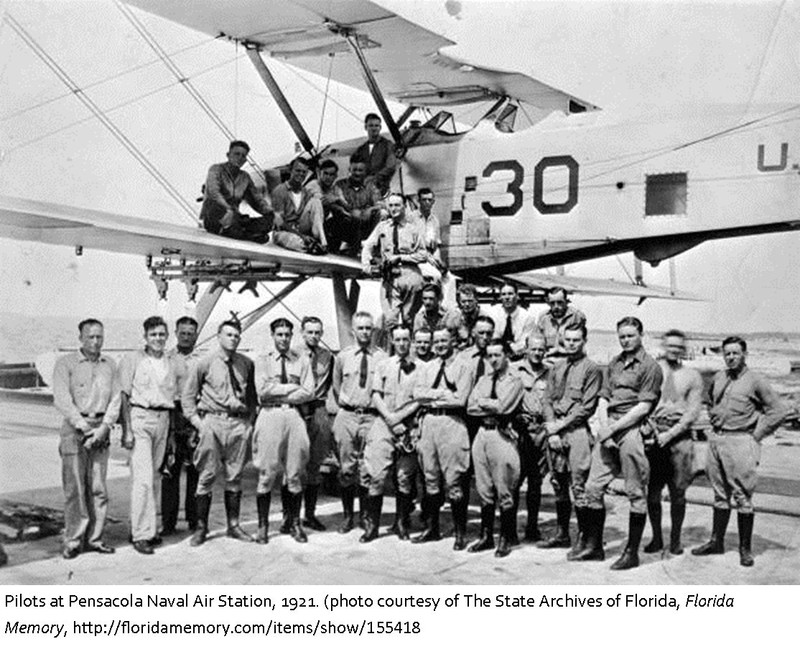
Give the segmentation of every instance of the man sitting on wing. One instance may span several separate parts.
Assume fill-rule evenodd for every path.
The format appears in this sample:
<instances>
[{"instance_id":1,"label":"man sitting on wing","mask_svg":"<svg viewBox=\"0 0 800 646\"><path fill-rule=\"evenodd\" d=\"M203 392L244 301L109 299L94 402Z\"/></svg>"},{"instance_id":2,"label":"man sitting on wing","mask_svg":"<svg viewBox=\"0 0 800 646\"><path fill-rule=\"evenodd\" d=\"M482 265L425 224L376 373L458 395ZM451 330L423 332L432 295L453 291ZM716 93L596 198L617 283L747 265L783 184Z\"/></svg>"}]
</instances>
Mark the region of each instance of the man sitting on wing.
<instances>
[{"instance_id":1,"label":"man sitting on wing","mask_svg":"<svg viewBox=\"0 0 800 646\"><path fill-rule=\"evenodd\" d=\"M298 157L291 162L289 180L278 185L272 192L272 200L275 211L275 232L272 240L278 245L291 250L317 254L326 253L328 248L323 225L323 209L321 199L304 185L309 169L309 161Z\"/></svg>"}]
</instances>

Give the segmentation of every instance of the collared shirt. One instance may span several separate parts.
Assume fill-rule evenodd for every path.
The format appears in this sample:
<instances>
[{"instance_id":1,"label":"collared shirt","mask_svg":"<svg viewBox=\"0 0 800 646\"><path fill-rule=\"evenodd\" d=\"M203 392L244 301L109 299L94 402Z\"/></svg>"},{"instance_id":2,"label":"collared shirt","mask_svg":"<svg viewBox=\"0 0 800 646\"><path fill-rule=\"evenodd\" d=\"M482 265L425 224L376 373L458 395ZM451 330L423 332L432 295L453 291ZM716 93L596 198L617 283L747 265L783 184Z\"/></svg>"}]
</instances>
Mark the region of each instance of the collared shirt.
<instances>
[{"instance_id":1,"label":"collared shirt","mask_svg":"<svg viewBox=\"0 0 800 646\"><path fill-rule=\"evenodd\" d=\"M190 365L182 398L182 407L185 417L192 418L198 411L243 414L254 413L257 402L254 377L254 362L243 354L233 353L229 361L221 349L202 357ZM230 373L231 367L237 383L232 383Z\"/></svg>"},{"instance_id":2,"label":"collared shirt","mask_svg":"<svg viewBox=\"0 0 800 646\"><path fill-rule=\"evenodd\" d=\"M697 370L681 364L673 368L665 359L658 362L664 377L662 384L661 396L651 416L657 421L667 424L679 423L683 430L688 429L700 413L702 405L702 398L703 384L701 375Z\"/></svg>"},{"instance_id":3,"label":"collared shirt","mask_svg":"<svg viewBox=\"0 0 800 646\"><path fill-rule=\"evenodd\" d=\"M514 348L513 349L515 353L521 351L526 346L529 333L533 330L535 322L532 316L528 310L518 305L510 314L511 318L513 339ZM490 316L494 319L495 325L494 336L498 338L504 337L509 314L500 304L490 310Z\"/></svg>"},{"instance_id":4,"label":"collared shirt","mask_svg":"<svg viewBox=\"0 0 800 646\"><path fill-rule=\"evenodd\" d=\"M427 405L432 407L445 408L465 408L468 396L473 384L472 374L468 365L462 361L453 353L445 362L444 376L437 385L438 398ZM415 397L426 396L433 389L442 366L442 359L438 356L418 368L419 372L414 390Z\"/></svg>"},{"instance_id":5,"label":"collared shirt","mask_svg":"<svg viewBox=\"0 0 800 646\"><path fill-rule=\"evenodd\" d=\"M361 256L361 262L365 272L368 271L373 254L377 251L382 259L394 254L394 228L397 228L398 245L396 255L400 255L403 261L408 263L417 264L425 262L428 257L424 244L424 235L418 221L406 217L395 223L392 219L381 221L375 228L363 244Z\"/></svg>"},{"instance_id":6,"label":"collared shirt","mask_svg":"<svg viewBox=\"0 0 800 646\"><path fill-rule=\"evenodd\" d=\"M481 376L486 375L491 375L494 371L486 356L486 349L480 350L474 345L460 351L458 356L461 361L465 363L468 367L472 376L473 382L476 383ZM481 361L484 364L482 370L479 368Z\"/></svg>"},{"instance_id":7,"label":"collared shirt","mask_svg":"<svg viewBox=\"0 0 800 646\"><path fill-rule=\"evenodd\" d=\"M459 347L468 347L474 344L473 334L474 328L477 322L477 318L482 315L490 315L483 311L480 306L472 314L468 315L463 312L459 307L456 311L456 321Z\"/></svg>"},{"instance_id":8,"label":"collared shirt","mask_svg":"<svg viewBox=\"0 0 800 646\"><path fill-rule=\"evenodd\" d=\"M468 413L475 417L498 416L508 416L515 412L523 398L523 386L521 381L510 367L501 374L498 374L496 381L494 375L484 375L477 382L472 390L468 400ZM479 405L479 399L497 399L497 410L490 412ZM491 395L494 387L494 396Z\"/></svg>"},{"instance_id":9,"label":"collared shirt","mask_svg":"<svg viewBox=\"0 0 800 646\"><path fill-rule=\"evenodd\" d=\"M323 207L323 211L326 216L332 212L341 213L349 210L344 196L335 183L326 189L320 182L319 179L315 179L306 184L307 190L315 197L319 198Z\"/></svg>"},{"instance_id":10,"label":"collared shirt","mask_svg":"<svg viewBox=\"0 0 800 646\"><path fill-rule=\"evenodd\" d=\"M787 411L780 399L770 386L764 377L752 371L745 366L736 376L725 369L716 374L710 391L711 399L710 419L715 429L726 431L741 431L754 428L754 435L760 439L776 430L785 416Z\"/></svg>"},{"instance_id":11,"label":"collared shirt","mask_svg":"<svg viewBox=\"0 0 800 646\"><path fill-rule=\"evenodd\" d=\"M281 229L288 231L295 231L298 227L302 214L311 206L313 201L319 202L319 197L306 186L301 187L300 191L296 192L291 189L288 181L280 184L271 192L272 204L276 214L280 215L283 221ZM300 198L296 203L293 195Z\"/></svg>"},{"instance_id":12,"label":"collared shirt","mask_svg":"<svg viewBox=\"0 0 800 646\"><path fill-rule=\"evenodd\" d=\"M270 202L266 197L260 194L249 174L227 163L213 164L209 169L206 181L204 199L201 211L201 219L218 218L224 214L228 208L238 211L240 203L244 200L255 210L264 215L271 213L272 209Z\"/></svg>"},{"instance_id":13,"label":"collared shirt","mask_svg":"<svg viewBox=\"0 0 800 646\"><path fill-rule=\"evenodd\" d=\"M378 187L384 190L388 189L397 161L394 152L394 144L381 135L374 144L367 141L357 148L351 157L351 161L363 161L367 166L367 175L374 177Z\"/></svg>"},{"instance_id":14,"label":"collared shirt","mask_svg":"<svg viewBox=\"0 0 800 646\"><path fill-rule=\"evenodd\" d=\"M388 357L383 350L371 346L363 350L358 346L349 346L338 353L334 362L333 377L333 386L334 392L337 396L339 405L349 406L359 408L371 408L371 398L376 370L379 363ZM365 385L361 387L361 367L364 350L366 351L367 361L367 369Z\"/></svg>"},{"instance_id":15,"label":"collared shirt","mask_svg":"<svg viewBox=\"0 0 800 646\"><path fill-rule=\"evenodd\" d=\"M404 364L405 368L401 368L401 362L399 356L393 356L384 360L378 365L373 383L373 392L380 395L391 412L395 412L413 399L413 391L419 367L413 358L407 357Z\"/></svg>"},{"instance_id":16,"label":"collared shirt","mask_svg":"<svg viewBox=\"0 0 800 646\"><path fill-rule=\"evenodd\" d=\"M415 331L421 328L427 328L432 331L440 327L445 327L450 330L454 335L458 333L459 318L458 314L454 311L441 305L431 316L423 306L417 313L414 318L413 325L413 330Z\"/></svg>"},{"instance_id":17,"label":"collared shirt","mask_svg":"<svg viewBox=\"0 0 800 646\"><path fill-rule=\"evenodd\" d=\"M639 403L645 402L655 404L660 399L663 377L661 369L655 360L640 347L632 356L621 353L612 359L609 363L600 393L600 397L608 401L608 411L618 416L623 415Z\"/></svg>"},{"instance_id":18,"label":"collared shirt","mask_svg":"<svg viewBox=\"0 0 800 646\"><path fill-rule=\"evenodd\" d=\"M347 204L350 210L356 210L363 211L380 205L382 199L380 190L375 185L373 181L369 179L360 184L354 184L350 178L344 178L337 181L335 185L336 190L340 193Z\"/></svg>"},{"instance_id":19,"label":"collared shirt","mask_svg":"<svg viewBox=\"0 0 800 646\"><path fill-rule=\"evenodd\" d=\"M332 382L334 357L330 350L320 345L313 350L304 343L295 349L306 357L311 367L314 380L314 386L311 401L325 401L328 395Z\"/></svg>"},{"instance_id":20,"label":"collared shirt","mask_svg":"<svg viewBox=\"0 0 800 646\"><path fill-rule=\"evenodd\" d=\"M296 405L309 401L315 391L314 377L310 364L306 356L295 350L290 349L283 355L275 349L259 357L255 363L255 377L256 389L260 404L266 404L283 403ZM286 383L281 382L285 365Z\"/></svg>"},{"instance_id":21,"label":"collared shirt","mask_svg":"<svg viewBox=\"0 0 800 646\"><path fill-rule=\"evenodd\" d=\"M582 312L571 306L568 306L565 315L560 319L555 319L549 309L541 313L538 318L535 326L544 338L548 350L557 352L563 349L563 334L566 327L572 323L586 325L586 317Z\"/></svg>"},{"instance_id":22,"label":"collared shirt","mask_svg":"<svg viewBox=\"0 0 800 646\"><path fill-rule=\"evenodd\" d=\"M543 420L544 404L547 393L547 386L550 368L543 364L540 369L534 369L527 360L527 358L510 364L510 370L515 373L522 383L523 393L520 412L525 415L538 421Z\"/></svg>"},{"instance_id":23,"label":"collared shirt","mask_svg":"<svg viewBox=\"0 0 800 646\"><path fill-rule=\"evenodd\" d=\"M118 373L116 365L112 359L101 353L95 362L86 357L81 350L58 358L55 366L53 380L53 393L55 406L68 422L73 426L78 426L84 416L103 416L102 420L107 426L115 423L119 417L120 405L120 395Z\"/></svg>"},{"instance_id":24,"label":"collared shirt","mask_svg":"<svg viewBox=\"0 0 800 646\"><path fill-rule=\"evenodd\" d=\"M602 383L602 370L584 355L569 357L556 363L549 372L547 397L545 401L544 413L547 421L559 421L565 430L585 425L596 410Z\"/></svg>"},{"instance_id":25,"label":"collared shirt","mask_svg":"<svg viewBox=\"0 0 800 646\"><path fill-rule=\"evenodd\" d=\"M146 408L174 408L176 401L180 399L187 372L186 362L165 352L160 358L151 357L142 349L123 357L119 369L121 391L129 396L131 405Z\"/></svg>"}]
</instances>

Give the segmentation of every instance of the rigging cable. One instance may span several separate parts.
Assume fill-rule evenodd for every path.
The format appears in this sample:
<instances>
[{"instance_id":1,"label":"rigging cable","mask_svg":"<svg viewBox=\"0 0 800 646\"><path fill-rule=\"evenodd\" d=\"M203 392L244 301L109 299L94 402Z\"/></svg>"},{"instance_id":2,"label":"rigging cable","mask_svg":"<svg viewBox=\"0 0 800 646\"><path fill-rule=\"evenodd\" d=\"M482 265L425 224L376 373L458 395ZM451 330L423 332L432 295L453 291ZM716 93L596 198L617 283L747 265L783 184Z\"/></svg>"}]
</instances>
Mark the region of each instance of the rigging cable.
<instances>
[{"instance_id":1,"label":"rigging cable","mask_svg":"<svg viewBox=\"0 0 800 646\"><path fill-rule=\"evenodd\" d=\"M167 179L121 130L105 114L93 101L37 42L11 14L6 13L6 22L34 53L74 94L112 134L179 205L194 222L198 221L197 215L191 205L170 183Z\"/></svg>"}]
</instances>

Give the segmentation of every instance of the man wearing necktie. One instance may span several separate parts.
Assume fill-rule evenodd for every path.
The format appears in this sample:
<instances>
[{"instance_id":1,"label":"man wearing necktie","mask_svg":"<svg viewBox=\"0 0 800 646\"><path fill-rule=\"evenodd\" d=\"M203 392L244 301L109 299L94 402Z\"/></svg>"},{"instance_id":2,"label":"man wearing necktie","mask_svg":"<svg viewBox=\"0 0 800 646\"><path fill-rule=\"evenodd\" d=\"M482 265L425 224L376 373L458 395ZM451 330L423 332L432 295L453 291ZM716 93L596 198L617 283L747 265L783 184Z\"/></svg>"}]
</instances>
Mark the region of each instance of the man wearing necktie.
<instances>
[{"instance_id":1,"label":"man wearing necktie","mask_svg":"<svg viewBox=\"0 0 800 646\"><path fill-rule=\"evenodd\" d=\"M373 383L372 401L379 415L368 432L364 453L364 462L368 488L366 530L360 541L369 542L378 537L383 496L385 484L393 465L396 467L396 530L400 540L408 540L413 485L416 474L417 459L416 450L416 414L420 404L412 399L417 366L410 356L411 332L407 326L397 326L392 331L392 342L395 354L378 365Z\"/></svg>"},{"instance_id":2,"label":"man wearing necktie","mask_svg":"<svg viewBox=\"0 0 800 646\"><path fill-rule=\"evenodd\" d=\"M494 321L490 316L481 315L475 323L473 335L474 344L460 351L459 358L471 369L473 384L477 382L484 374L491 374L492 369L487 357L487 348L494 335L495 325ZM474 440L481 420L468 414L465 419L471 445Z\"/></svg>"},{"instance_id":3,"label":"man wearing necktie","mask_svg":"<svg viewBox=\"0 0 800 646\"><path fill-rule=\"evenodd\" d=\"M738 511L740 565L748 567L754 564L751 548L754 516L753 496L757 480L757 468L760 460L761 442L778 428L786 415L787 409L764 378L746 367L747 343L741 337L732 336L722 341L722 350L727 370L716 373L710 393L711 405L709 416L714 431L709 438L706 471L714 492L713 523L712 535L708 542L692 550L692 554L701 556L724 553L724 538L732 506Z\"/></svg>"},{"instance_id":4,"label":"man wearing necktie","mask_svg":"<svg viewBox=\"0 0 800 646\"><path fill-rule=\"evenodd\" d=\"M567 326L574 324L586 326L586 317L581 311L569 304L569 295L564 287L559 286L549 289L546 297L548 309L540 314L536 321L536 328L545 339L547 346L547 355L548 359L564 356L563 334Z\"/></svg>"},{"instance_id":5,"label":"man wearing necktie","mask_svg":"<svg viewBox=\"0 0 800 646\"><path fill-rule=\"evenodd\" d=\"M356 344L340 351L334 362L333 377L333 392L339 406L333 425L333 432L339 460L339 480L343 511L343 522L339 529L339 533L346 533L354 529L354 501L357 488L359 489L360 514L363 521L367 511L367 479L363 464L363 455L367 434L375 421L377 413L372 402L372 394L376 367L388 355L371 344L374 325L372 315L361 310L353 315L352 324Z\"/></svg>"},{"instance_id":6,"label":"man wearing necktie","mask_svg":"<svg viewBox=\"0 0 800 646\"><path fill-rule=\"evenodd\" d=\"M466 531L469 496L469 484L466 478L469 466L469 439L464 419L466 402L473 383L470 368L454 354L454 339L450 330L443 328L434 331L433 341L436 358L418 369L420 373L414 388L414 399L424 404L420 438L417 448L425 478L425 494L423 498L423 511L426 517L426 530L413 541L424 542L440 540L439 511L445 497L450 501L453 519L455 540L453 550L463 550L466 546ZM442 478L445 482L442 492Z\"/></svg>"},{"instance_id":7,"label":"man wearing necktie","mask_svg":"<svg viewBox=\"0 0 800 646\"><path fill-rule=\"evenodd\" d=\"M495 556L504 557L508 555L514 542L511 534L516 534L516 512L514 501L520 475L520 460L517 434L512 425L513 414L522 400L523 390L521 381L509 368L505 343L499 339L494 339L488 345L487 354L492 370L478 379L469 397L467 411L480 420L480 427L472 448L472 455L476 479L476 487L481 500L481 538L468 549L472 552L480 552L494 547L493 533L495 505L500 508L501 526L499 541Z\"/></svg>"},{"instance_id":8,"label":"man wearing necktie","mask_svg":"<svg viewBox=\"0 0 800 646\"><path fill-rule=\"evenodd\" d=\"M205 542L208 531L208 521L214 481L220 472L225 472L225 504L227 520L227 536L248 542L254 540L239 525L242 473L249 454L253 422L256 414L257 398L255 387L253 361L237 351L241 338L241 323L235 318L220 323L217 336L220 349L199 359L189 366L182 401L183 412L195 428L198 436L194 457L194 464L198 471L198 482L196 495L197 527L190 541L191 546L198 546Z\"/></svg>"},{"instance_id":9,"label":"man wearing necktie","mask_svg":"<svg viewBox=\"0 0 800 646\"><path fill-rule=\"evenodd\" d=\"M492 316L495 322L495 335L503 340L510 349L510 359L516 360L524 357L527 338L534 329L535 321L528 311L519 304L519 297L517 287L511 283L505 283L500 290L500 304L494 307Z\"/></svg>"},{"instance_id":10,"label":"man wearing necktie","mask_svg":"<svg viewBox=\"0 0 800 646\"><path fill-rule=\"evenodd\" d=\"M625 488L630 504L628 540L621 555L610 568L614 570L630 569L639 566L638 550L646 519L646 491L649 478L649 464L644 451L644 437L652 434L647 420L660 397L663 378L661 369L655 360L645 352L642 343L643 325L637 317L626 317L617 322L617 333L622 352L610 361L599 397L597 442L594 447L586 487L587 510L585 519L586 548L572 560L604 560L603 535L605 520L604 494L613 479L621 473L625 482Z\"/></svg>"},{"instance_id":11,"label":"man wearing necktie","mask_svg":"<svg viewBox=\"0 0 800 646\"><path fill-rule=\"evenodd\" d=\"M410 327L421 305L421 290L424 282L418 265L428 259L428 253L425 246L424 230L418 219L409 217L406 212L404 196L392 193L386 200L390 218L379 223L363 244L361 255L362 270L367 274L380 274L383 280L381 288L381 305L383 313L383 328L387 333L395 324L402 322ZM374 271L372 267L377 267L379 271Z\"/></svg>"},{"instance_id":12,"label":"man wearing necktie","mask_svg":"<svg viewBox=\"0 0 800 646\"><path fill-rule=\"evenodd\" d=\"M298 409L311 398L314 390L314 377L307 358L290 348L294 325L287 318L279 318L269 324L275 348L256 362L256 389L261 407L253 436L253 461L259 470L256 500L258 515L257 543L268 543L268 521L272 490L285 480L287 492L286 502L289 532L297 542L304 543L308 541L299 521L304 479L309 456L309 441L305 422Z\"/></svg>"},{"instance_id":13,"label":"man wearing necktie","mask_svg":"<svg viewBox=\"0 0 800 646\"><path fill-rule=\"evenodd\" d=\"M650 465L650 477L648 489L648 511L653 533L652 541L644 547L644 553L655 553L663 550L661 497L664 486L668 486L669 492L671 522L670 553L676 556L684 552L681 543L681 532L686 506L685 492L692 480L693 444L691 429L701 410L703 384L701 375L698 371L683 364L686 347L685 333L672 329L662 336L663 358L658 362L664 375L661 397L651 417L656 432L654 445L647 452Z\"/></svg>"},{"instance_id":14,"label":"man wearing necktie","mask_svg":"<svg viewBox=\"0 0 800 646\"><path fill-rule=\"evenodd\" d=\"M596 364L586 357L585 350L587 331L582 323L571 323L564 329L562 337L564 360L556 362L549 372L547 395L544 401L544 413L547 444L546 448L551 466L551 479L556 500L557 529L556 533L538 544L542 548L570 547L569 525L571 513L570 494L571 489L578 523L578 536L566 559L572 560L586 548L586 538L585 529L586 508L585 485L589 474L594 441L588 423L597 408L603 373Z\"/></svg>"}]
</instances>

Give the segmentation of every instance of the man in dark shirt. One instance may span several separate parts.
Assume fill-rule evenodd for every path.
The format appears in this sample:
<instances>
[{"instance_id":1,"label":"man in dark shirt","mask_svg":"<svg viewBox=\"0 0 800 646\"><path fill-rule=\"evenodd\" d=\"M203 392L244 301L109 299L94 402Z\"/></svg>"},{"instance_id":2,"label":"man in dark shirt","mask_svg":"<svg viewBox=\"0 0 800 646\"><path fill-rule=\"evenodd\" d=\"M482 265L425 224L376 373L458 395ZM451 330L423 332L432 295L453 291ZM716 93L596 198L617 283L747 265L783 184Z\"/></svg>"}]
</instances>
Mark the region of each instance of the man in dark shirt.
<instances>
[{"instance_id":1,"label":"man in dark shirt","mask_svg":"<svg viewBox=\"0 0 800 646\"><path fill-rule=\"evenodd\" d=\"M358 148L351 157L351 161L358 160L364 162L367 168L367 176L373 179L381 194L385 194L389 189L391 181L397 162L394 143L380 135L382 123L381 117L374 113L368 113L365 118L365 129L367 133L367 141Z\"/></svg>"}]
</instances>

